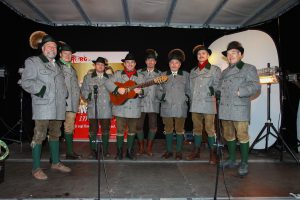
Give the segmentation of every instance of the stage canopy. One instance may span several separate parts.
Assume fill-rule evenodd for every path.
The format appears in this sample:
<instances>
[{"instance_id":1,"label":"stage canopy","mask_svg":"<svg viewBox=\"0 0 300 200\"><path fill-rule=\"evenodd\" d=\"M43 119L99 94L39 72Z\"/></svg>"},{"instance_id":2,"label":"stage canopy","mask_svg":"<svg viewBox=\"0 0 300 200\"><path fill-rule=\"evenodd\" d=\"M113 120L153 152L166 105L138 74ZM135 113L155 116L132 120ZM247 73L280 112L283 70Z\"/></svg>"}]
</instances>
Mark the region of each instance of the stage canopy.
<instances>
[{"instance_id":1,"label":"stage canopy","mask_svg":"<svg viewBox=\"0 0 300 200\"><path fill-rule=\"evenodd\" d=\"M34 21L44 24L55 26L68 26L72 25L95 26L134 26L157 27L197 28L235 29L245 27L264 22L268 20L276 18L289 10L299 4L300 0L0 0L5 4L19 14Z\"/></svg>"}]
</instances>

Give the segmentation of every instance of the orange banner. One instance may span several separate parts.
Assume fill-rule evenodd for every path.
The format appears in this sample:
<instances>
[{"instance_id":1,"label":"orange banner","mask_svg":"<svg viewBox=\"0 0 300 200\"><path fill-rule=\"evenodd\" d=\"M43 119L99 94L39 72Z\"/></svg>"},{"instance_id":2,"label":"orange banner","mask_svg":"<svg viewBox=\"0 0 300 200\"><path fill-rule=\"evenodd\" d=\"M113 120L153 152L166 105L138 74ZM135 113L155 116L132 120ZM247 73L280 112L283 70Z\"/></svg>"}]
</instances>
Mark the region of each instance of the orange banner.
<instances>
[{"instance_id":1,"label":"orange banner","mask_svg":"<svg viewBox=\"0 0 300 200\"><path fill-rule=\"evenodd\" d=\"M78 77L79 85L81 86L84 77L88 72L90 70L94 68L93 62L92 61L97 59L97 57L103 57L108 59L109 64L115 72L117 70L123 69L123 66L121 60L125 57L128 52L76 52L72 57L72 64L76 71ZM76 115L75 124L74 137L74 141L89 141L89 122L87 116L87 103L82 99L80 99L79 111ZM117 133L116 125L116 121L113 117L111 121L110 136L110 141L116 141L116 131ZM101 135L101 126L99 122L99 130L98 134ZM125 139L127 135L125 132Z\"/></svg>"},{"instance_id":2,"label":"orange banner","mask_svg":"<svg viewBox=\"0 0 300 200\"><path fill-rule=\"evenodd\" d=\"M75 141L87 141L89 137L89 122L86 113L78 113L76 114L75 125L74 135L73 137ZM117 133L116 124L116 119L114 118L113 117L111 121L110 134L110 141L116 141L116 131ZM99 130L98 135L101 135L101 126L99 122ZM125 132L125 139L127 134Z\"/></svg>"}]
</instances>

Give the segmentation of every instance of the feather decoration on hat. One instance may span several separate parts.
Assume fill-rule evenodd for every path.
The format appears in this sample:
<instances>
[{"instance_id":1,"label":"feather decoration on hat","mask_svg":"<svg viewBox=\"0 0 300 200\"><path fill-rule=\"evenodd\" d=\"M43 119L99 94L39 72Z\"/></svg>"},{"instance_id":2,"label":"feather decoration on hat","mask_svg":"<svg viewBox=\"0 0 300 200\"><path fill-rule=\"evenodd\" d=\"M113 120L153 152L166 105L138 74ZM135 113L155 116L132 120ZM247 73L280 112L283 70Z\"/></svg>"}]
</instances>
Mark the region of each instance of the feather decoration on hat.
<instances>
[{"instance_id":1,"label":"feather decoration on hat","mask_svg":"<svg viewBox=\"0 0 300 200\"><path fill-rule=\"evenodd\" d=\"M45 32L41 31L37 31L33 32L30 36L29 41L30 47L34 49L38 49L39 48L39 44L41 43L44 36L47 35Z\"/></svg>"}]
</instances>

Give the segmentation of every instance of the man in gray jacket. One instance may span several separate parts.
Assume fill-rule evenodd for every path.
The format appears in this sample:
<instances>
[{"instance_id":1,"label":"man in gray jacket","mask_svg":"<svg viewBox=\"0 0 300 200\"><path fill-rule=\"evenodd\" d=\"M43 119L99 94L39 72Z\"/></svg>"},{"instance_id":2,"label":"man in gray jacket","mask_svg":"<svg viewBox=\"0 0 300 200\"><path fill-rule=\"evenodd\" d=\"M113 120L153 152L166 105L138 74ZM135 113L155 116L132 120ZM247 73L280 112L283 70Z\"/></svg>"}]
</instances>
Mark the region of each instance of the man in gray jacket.
<instances>
[{"instance_id":1,"label":"man in gray jacket","mask_svg":"<svg viewBox=\"0 0 300 200\"><path fill-rule=\"evenodd\" d=\"M194 150L191 154L187 156L187 160L193 160L196 158L200 158L200 148L202 139L202 135L203 127L205 127L205 130L208 136L208 143L210 150L210 157L209 164L216 164L215 143L215 125L214 121L216 112L216 101L214 93L218 86L221 73L220 68L216 66L209 63L208 59L212 52L208 48L203 45L196 45L193 50L193 54L197 57L198 63L196 67L191 70L190 75L190 86L191 90L190 107L190 112L192 112L193 129L194 141Z\"/></svg>"},{"instance_id":2,"label":"man in gray jacket","mask_svg":"<svg viewBox=\"0 0 300 200\"><path fill-rule=\"evenodd\" d=\"M167 151L161 157L167 159L173 156L173 134L174 128L176 133L176 160L182 160L182 147L183 143L184 131L185 120L187 116L188 106L188 101L190 96L189 77L189 73L182 70L180 68L185 59L185 53L180 49L174 49L169 52L168 57L170 70L162 73L162 75L167 75L169 79L167 83L161 85L160 95L161 97L161 112L160 114L163 120L165 136L166 137Z\"/></svg>"},{"instance_id":3,"label":"man in gray jacket","mask_svg":"<svg viewBox=\"0 0 300 200\"><path fill-rule=\"evenodd\" d=\"M147 147L146 152L148 156L153 156L152 150L153 142L157 129L157 115L159 112L159 100L156 94L158 87L157 85L153 85L147 88L147 94L141 100L141 116L137 123L137 131L138 145L139 149L136 155L142 155L144 152L144 133L143 131L145 118L148 114L148 121L149 129L147 143ZM157 69L155 67L157 60L158 55L156 51L152 49L147 49L146 52L145 62L147 66L137 71L144 75L146 81L151 80L161 75L161 72Z\"/></svg>"},{"instance_id":4,"label":"man in gray jacket","mask_svg":"<svg viewBox=\"0 0 300 200\"><path fill-rule=\"evenodd\" d=\"M224 167L234 168L238 166L236 162L236 137L240 143L241 161L238 171L238 174L243 176L248 174L248 165L249 139L248 128L250 120L250 111L251 97L259 95L261 88L257 71L255 66L243 62L242 60L244 52L244 49L240 43L236 41L232 41L227 45L227 50L222 52L224 56L226 56L229 63L229 66L222 72L219 87L221 94L220 98L219 117L222 123L224 134L224 138L227 142L229 157L222 165Z\"/></svg>"},{"instance_id":5,"label":"man in gray jacket","mask_svg":"<svg viewBox=\"0 0 300 200\"><path fill-rule=\"evenodd\" d=\"M67 44L63 42L60 42L59 49L60 60L58 62L59 64L62 68L64 74L65 80L66 85L68 90L68 95L66 109L66 116L64 124L64 134L66 145L66 159L79 159L81 156L74 152L73 149L73 133L75 126L75 120L76 114L78 111L80 96L80 89L78 80L76 72L71 63L72 55L72 54L76 52Z\"/></svg>"},{"instance_id":6,"label":"man in gray jacket","mask_svg":"<svg viewBox=\"0 0 300 200\"><path fill-rule=\"evenodd\" d=\"M105 72L105 66L107 65L107 61L104 57L99 57L93 61L95 69L90 71L85 75L81 89L82 96L88 103L88 110L87 108L89 123L89 135L90 145L92 152L90 157L97 159L98 156L97 151L96 140L98 127L100 122L102 132L102 136L103 148L102 150L105 157L109 157L110 155L108 151L109 139L110 127L112 115L112 106L110 100L109 93L105 86L105 84L110 77L112 77ZM97 118L95 111L95 92L97 96Z\"/></svg>"},{"instance_id":7,"label":"man in gray jacket","mask_svg":"<svg viewBox=\"0 0 300 200\"><path fill-rule=\"evenodd\" d=\"M72 170L60 162L59 155L59 138L61 134L60 127L61 129L62 122L65 118L66 107L67 89L65 83L63 72L55 60L57 53L57 42L49 35L41 31L37 31L30 35L30 41L31 47L40 49L43 52L38 56L29 57L25 61L25 68L22 75L22 88L26 91L31 94L32 102L32 108L33 120L35 120L34 134L31 142L33 163L33 168L32 173L33 177L39 180L46 180L48 177L43 171L40 166L40 162L42 143L46 138L48 132L50 151L52 160L51 169L57 170L63 172L69 172Z\"/></svg>"},{"instance_id":8,"label":"man in gray jacket","mask_svg":"<svg viewBox=\"0 0 300 200\"><path fill-rule=\"evenodd\" d=\"M140 98L137 97L144 92L141 88L134 88L133 91L135 95L135 98L130 98L126 100L123 104L117 105L113 105L113 114L116 118L117 130L117 152L116 159L123 160L123 149L124 133L128 127L127 140L127 148L126 157L130 159L136 159L133 149L134 139L135 139L137 122L141 115L141 105ZM130 82L134 82L137 84L143 83L145 78L142 74L137 72L135 68L136 62L133 53L128 53L122 61L124 66L124 70L116 71L112 77L106 83L107 89L115 95L123 95L123 97L126 93L133 92L130 90L125 85Z\"/></svg>"}]
</instances>

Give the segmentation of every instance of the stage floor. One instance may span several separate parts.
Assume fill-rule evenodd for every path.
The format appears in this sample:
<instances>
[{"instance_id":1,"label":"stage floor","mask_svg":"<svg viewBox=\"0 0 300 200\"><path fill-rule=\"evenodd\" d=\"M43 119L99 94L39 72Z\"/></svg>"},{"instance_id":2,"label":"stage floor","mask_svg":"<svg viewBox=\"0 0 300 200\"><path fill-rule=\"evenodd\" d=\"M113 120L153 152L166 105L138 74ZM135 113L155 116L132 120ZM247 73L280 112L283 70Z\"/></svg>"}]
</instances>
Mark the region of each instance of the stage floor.
<instances>
[{"instance_id":1,"label":"stage floor","mask_svg":"<svg viewBox=\"0 0 300 200\"><path fill-rule=\"evenodd\" d=\"M65 160L64 141L61 141L61 161L73 169L69 175L51 171L49 161L49 150L47 142L43 145L42 166L48 176L48 181L38 181L31 177L31 151L28 143L23 143L22 152L19 144L14 143L8 146L11 152L9 157L5 162L5 173L4 182L0 184L0 199L44 199L48 198L61 199L93 199L98 198L98 181L100 181L100 199L146 199L153 200L172 199L176 200L187 199L191 200L198 199L213 199L215 191L217 167L208 164L208 149L204 143L201 147L201 160L189 161L184 160L178 161L171 159L165 160L160 158L165 148L163 139L157 139L154 145L154 156L150 158L145 155L141 156L135 161L125 159L116 161L113 157L115 153L115 143L110 143L110 150L113 156L105 160L101 160L100 167L100 180L98 177L98 161L87 159L89 152L88 142L74 142L74 148L76 152L82 154L83 158L79 160ZM237 176L237 169L230 169L220 170L216 199L253 199L294 199L289 193L300 194L300 169L296 162L287 152L283 152L283 161L279 160L280 152L272 148L266 152L256 151L250 155L249 164L249 174L245 177ZM192 150L192 144L184 143L184 157ZM299 153L295 153L299 160ZM224 149L224 158L226 154Z\"/></svg>"}]
</instances>

